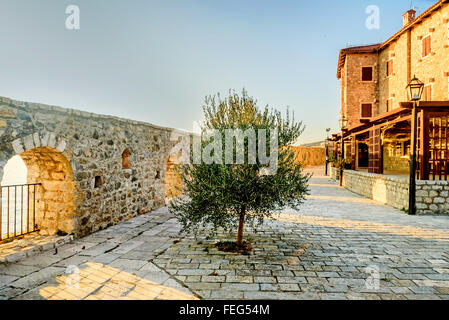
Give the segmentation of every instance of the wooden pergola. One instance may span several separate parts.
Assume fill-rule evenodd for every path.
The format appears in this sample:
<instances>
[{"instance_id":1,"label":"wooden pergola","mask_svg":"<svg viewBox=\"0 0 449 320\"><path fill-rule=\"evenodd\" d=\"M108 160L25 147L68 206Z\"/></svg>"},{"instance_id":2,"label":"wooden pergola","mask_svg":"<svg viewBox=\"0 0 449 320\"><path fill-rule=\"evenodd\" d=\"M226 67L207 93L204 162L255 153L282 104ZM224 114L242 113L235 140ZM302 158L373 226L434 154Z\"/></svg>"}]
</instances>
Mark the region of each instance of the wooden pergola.
<instances>
[{"instance_id":1,"label":"wooden pergola","mask_svg":"<svg viewBox=\"0 0 449 320\"><path fill-rule=\"evenodd\" d=\"M417 178L423 180L448 180L449 176L449 101L425 101L419 103L417 107L418 118L417 127L418 131L417 142ZM343 140L345 148L344 156L351 159L351 169L356 170L357 144L360 139L368 143L368 172L382 174L384 173L383 164L383 136L388 131L409 139L411 135L410 129L412 102L402 102L399 108L370 119L362 121L357 125L343 131ZM331 136L334 143L334 155L338 156L341 152L341 142L342 138L341 133Z\"/></svg>"}]
</instances>

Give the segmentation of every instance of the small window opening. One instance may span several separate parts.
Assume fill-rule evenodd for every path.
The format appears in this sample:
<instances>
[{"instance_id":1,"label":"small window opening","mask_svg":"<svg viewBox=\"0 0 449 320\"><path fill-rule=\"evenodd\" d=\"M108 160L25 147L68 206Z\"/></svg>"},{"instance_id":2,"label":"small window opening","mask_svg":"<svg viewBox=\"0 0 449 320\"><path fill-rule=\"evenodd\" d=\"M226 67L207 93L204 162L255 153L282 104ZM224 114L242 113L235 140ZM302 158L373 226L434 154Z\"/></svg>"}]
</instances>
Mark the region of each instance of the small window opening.
<instances>
[{"instance_id":1,"label":"small window opening","mask_svg":"<svg viewBox=\"0 0 449 320\"><path fill-rule=\"evenodd\" d=\"M125 149L122 154L122 169L131 169L131 151L130 153L129 149Z\"/></svg>"},{"instance_id":2,"label":"small window opening","mask_svg":"<svg viewBox=\"0 0 449 320\"><path fill-rule=\"evenodd\" d=\"M372 104L362 104L361 106L362 108L361 113L361 117L364 118L371 118L372 116Z\"/></svg>"},{"instance_id":3,"label":"small window opening","mask_svg":"<svg viewBox=\"0 0 449 320\"><path fill-rule=\"evenodd\" d=\"M362 81L372 81L373 79L373 68L371 67L363 67L362 70Z\"/></svg>"},{"instance_id":4,"label":"small window opening","mask_svg":"<svg viewBox=\"0 0 449 320\"><path fill-rule=\"evenodd\" d=\"M103 184L103 180L101 176L96 176L95 179L94 187L96 188L100 188Z\"/></svg>"}]
</instances>

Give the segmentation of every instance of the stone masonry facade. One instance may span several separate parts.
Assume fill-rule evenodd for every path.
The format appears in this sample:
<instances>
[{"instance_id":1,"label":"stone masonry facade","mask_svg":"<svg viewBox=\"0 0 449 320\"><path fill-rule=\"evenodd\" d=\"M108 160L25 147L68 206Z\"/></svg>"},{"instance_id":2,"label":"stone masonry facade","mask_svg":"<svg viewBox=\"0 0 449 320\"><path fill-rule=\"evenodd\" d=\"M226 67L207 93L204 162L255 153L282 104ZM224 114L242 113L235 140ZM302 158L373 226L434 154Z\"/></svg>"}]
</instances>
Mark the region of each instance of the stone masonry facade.
<instances>
[{"instance_id":1,"label":"stone masonry facade","mask_svg":"<svg viewBox=\"0 0 449 320\"><path fill-rule=\"evenodd\" d=\"M165 205L166 197L166 176L167 160L176 141L172 141L172 135L177 132L173 129L160 127L151 124L58 107L12 100L8 98L0 97L0 179L3 175L4 166L11 157L18 155L22 158L28 169L28 183L42 183L37 192L38 223L42 233L52 235L60 232L82 236L103 229L135 216L148 212ZM171 182L179 180L168 173Z\"/></svg>"},{"instance_id":2,"label":"stone masonry facade","mask_svg":"<svg viewBox=\"0 0 449 320\"><path fill-rule=\"evenodd\" d=\"M341 87L342 105L341 114L345 116L348 120L348 126L356 125L362 116L361 111L361 107L362 103L371 103L377 111L378 105L376 102L377 94L377 75L378 71L377 66L377 62L378 58L376 54L370 53L364 54L346 54L346 62L342 71ZM371 81L362 81L362 67L373 67L373 77Z\"/></svg>"},{"instance_id":3,"label":"stone masonry facade","mask_svg":"<svg viewBox=\"0 0 449 320\"><path fill-rule=\"evenodd\" d=\"M341 116L348 119L347 128L354 128L368 120L372 120L386 115L400 108L402 103L410 101L406 87L412 78L416 77L422 81L425 85L422 101L449 101L449 59L447 59L449 52L449 2L445 0L439 0L417 18L414 10L407 11L403 16L403 28L396 33L385 42L371 45L350 47L340 50L337 75L340 80L341 92ZM384 169L406 172L409 167L402 154L395 159L390 156L388 160L396 167ZM390 145L386 145L383 150L391 155Z\"/></svg>"},{"instance_id":4,"label":"stone masonry facade","mask_svg":"<svg viewBox=\"0 0 449 320\"><path fill-rule=\"evenodd\" d=\"M449 99L449 59L447 59L449 52L449 1L441 0L415 19L413 11L405 13L411 15L411 22L385 42L375 45L359 47L350 47L342 50L340 54L339 68L337 76L341 81L342 101L342 115L347 116L350 126L360 123L361 103L373 103L372 116L374 117L400 107L399 103L409 101L406 88L409 81L415 76L431 87L430 96L423 97L428 100L445 101ZM372 81L362 81L362 70L365 66L373 69ZM423 47L430 36L430 52L424 56L425 52Z\"/></svg>"}]
</instances>

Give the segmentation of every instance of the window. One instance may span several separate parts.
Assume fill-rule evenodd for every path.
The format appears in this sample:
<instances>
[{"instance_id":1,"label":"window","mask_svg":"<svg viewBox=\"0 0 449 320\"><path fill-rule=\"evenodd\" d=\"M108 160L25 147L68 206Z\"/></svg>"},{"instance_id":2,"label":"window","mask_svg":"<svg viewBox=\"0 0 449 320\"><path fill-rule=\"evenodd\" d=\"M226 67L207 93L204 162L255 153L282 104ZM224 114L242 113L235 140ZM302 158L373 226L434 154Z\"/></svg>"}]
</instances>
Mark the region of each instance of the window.
<instances>
[{"instance_id":1,"label":"window","mask_svg":"<svg viewBox=\"0 0 449 320\"><path fill-rule=\"evenodd\" d=\"M409 156L410 154L410 141L406 141L402 143L402 156Z\"/></svg>"},{"instance_id":2,"label":"window","mask_svg":"<svg viewBox=\"0 0 449 320\"><path fill-rule=\"evenodd\" d=\"M372 81L373 79L373 68L371 67L362 67L362 81Z\"/></svg>"},{"instance_id":3,"label":"window","mask_svg":"<svg viewBox=\"0 0 449 320\"><path fill-rule=\"evenodd\" d=\"M361 107L361 118L371 118L372 116L372 104L368 103L370 104L366 103L368 104L362 104Z\"/></svg>"},{"instance_id":4,"label":"window","mask_svg":"<svg viewBox=\"0 0 449 320\"><path fill-rule=\"evenodd\" d=\"M426 37L422 40L422 56L424 57L428 56L431 52L431 35L430 35Z\"/></svg>"},{"instance_id":5,"label":"window","mask_svg":"<svg viewBox=\"0 0 449 320\"><path fill-rule=\"evenodd\" d=\"M393 75L393 60L389 60L388 62L387 60L387 76L389 76Z\"/></svg>"},{"instance_id":6,"label":"window","mask_svg":"<svg viewBox=\"0 0 449 320\"><path fill-rule=\"evenodd\" d=\"M425 86L423 90L423 99L421 100L426 101L431 101L432 99L432 89L431 85L427 85L429 86Z\"/></svg>"},{"instance_id":7,"label":"window","mask_svg":"<svg viewBox=\"0 0 449 320\"><path fill-rule=\"evenodd\" d=\"M131 151L130 153L129 149L125 149L122 154L122 169L131 169Z\"/></svg>"}]
</instances>

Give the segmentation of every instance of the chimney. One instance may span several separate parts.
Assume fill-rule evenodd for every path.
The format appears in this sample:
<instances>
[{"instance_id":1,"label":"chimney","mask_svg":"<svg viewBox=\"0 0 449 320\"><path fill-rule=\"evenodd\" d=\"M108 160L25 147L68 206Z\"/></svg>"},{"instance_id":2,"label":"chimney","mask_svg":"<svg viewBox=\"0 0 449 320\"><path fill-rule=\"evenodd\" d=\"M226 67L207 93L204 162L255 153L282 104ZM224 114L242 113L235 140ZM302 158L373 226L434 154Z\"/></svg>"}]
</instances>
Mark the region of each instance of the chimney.
<instances>
[{"instance_id":1,"label":"chimney","mask_svg":"<svg viewBox=\"0 0 449 320\"><path fill-rule=\"evenodd\" d=\"M414 21L416 17L416 11L412 9L410 9L410 10L403 14L403 26L405 26Z\"/></svg>"}]
</instances>

